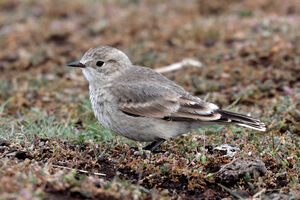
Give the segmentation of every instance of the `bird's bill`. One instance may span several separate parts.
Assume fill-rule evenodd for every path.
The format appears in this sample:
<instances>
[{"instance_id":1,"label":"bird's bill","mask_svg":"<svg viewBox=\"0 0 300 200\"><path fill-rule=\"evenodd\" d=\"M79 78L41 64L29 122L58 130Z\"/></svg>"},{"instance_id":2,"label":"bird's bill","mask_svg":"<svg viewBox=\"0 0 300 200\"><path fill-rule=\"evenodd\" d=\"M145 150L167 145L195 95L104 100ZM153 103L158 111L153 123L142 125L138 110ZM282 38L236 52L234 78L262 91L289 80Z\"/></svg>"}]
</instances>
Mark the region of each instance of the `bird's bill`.
<instances>
[{"instance_id":1,"label":"bird's bill","mask_svg":"<svg viewBox=\"0 0 300 200\"><path fill-rule=\"evenodd\" d=\"M85 68L86 66L80 62L78 61L73 61L75 62L71 62L67 64L67 66L72 67L76 67Z\"/></svg>"}]
</instances>

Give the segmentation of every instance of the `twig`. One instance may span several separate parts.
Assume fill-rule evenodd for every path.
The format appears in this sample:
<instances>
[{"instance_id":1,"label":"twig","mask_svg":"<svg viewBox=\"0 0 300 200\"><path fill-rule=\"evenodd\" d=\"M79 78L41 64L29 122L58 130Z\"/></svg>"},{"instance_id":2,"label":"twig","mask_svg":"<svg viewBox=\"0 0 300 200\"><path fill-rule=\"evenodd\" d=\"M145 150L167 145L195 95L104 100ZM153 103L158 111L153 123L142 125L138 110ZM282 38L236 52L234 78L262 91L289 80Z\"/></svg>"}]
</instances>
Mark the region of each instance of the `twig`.
<instances>
[{"instance_id":1,"label":"twig","mask_svg":"<svg viewBox=\"0 0 300 200\"><path fill-rule=\"evenodd\" d=\"M267 190L265 188L255 194L253 197L255 199Z\"/></svg>"},{"instance_id":2,"label":"twig","mask_svg":"<svg viewBox=\"0 0 300 200\"><path fill-rule=\"evenodd\" d=\"M239 195L225 186L221 184L217 184L233 196L241 200L244 200L244 198Z\"/></svg>"},{"instance_id":3,"label":"twig","mask_svg":"<svg viewBox=\"0 0 300 200\"><path fill-rule=\"evenodd\" d=\"M202 67L202 63L193 59L185 58L187 59L185 59L180 62L175 63L167 66L156 69L155 70L155 71L160 73L164 73L177 70L187 66L196 67L200 67L198 68Z\"/></svg>"},{"instance_id":4,"label":"twig","mask_svg":"<svg viewBox=\"0 0 300 200\"><path fill-rule=\"evenodd\" d=\"M107 175L102 173L98 173L90 172L85 170L75 169L76 170L79 172L89 174L91 173L92 174L100 176L105 176ZM73 170L74 168L65 167L65 166L54 165L52 164L53 167L60 168L64 169Z\"/></svg>"},{"instance_id":5,"label":"twig","mask_svg":"<svg viewBox=\"0 0 300 200\"><path fill-rule=\"evenodd\" d=\"M238 103L243 96L244 95L240 95L233 103L226 107L226 109L230 110L228 109L230 109Z\"/></svg>"}]
</instances>

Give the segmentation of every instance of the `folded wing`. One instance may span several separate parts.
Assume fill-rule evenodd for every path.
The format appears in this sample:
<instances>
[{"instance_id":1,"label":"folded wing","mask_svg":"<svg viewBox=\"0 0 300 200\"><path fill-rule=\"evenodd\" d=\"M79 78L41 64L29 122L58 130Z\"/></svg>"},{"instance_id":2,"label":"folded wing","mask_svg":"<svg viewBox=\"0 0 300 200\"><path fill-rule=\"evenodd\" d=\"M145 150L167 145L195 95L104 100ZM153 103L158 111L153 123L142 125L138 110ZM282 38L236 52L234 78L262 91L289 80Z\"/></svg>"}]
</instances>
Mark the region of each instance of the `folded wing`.
<instances>
[{"instance_id":1,"label":"folded wing","mask_svg":"<svg viewBox=\"0 0 300 200\"><path fill-rule=\"evenodd\" d=\"M127 115L138 117L148 117L171 121L189 121L210 122L222 124L234 124L250 128L261 131L265 131L266 129L265 124L256 119L246 115L223 110L219 109L216 105L204 101L187 93L180 91L181 94L169 88L159 85L143 83L136 84L118 84L112 92L118 93L119 98L117 103L120 110Z\"/></svg>"},{"instance_id":2,"label":"folded wing","mask_svg":"<svg viewBox=\"0 0 300 200\"><path fill-rule=\"evenodd\" d=\"M186 95L179 94L163 86L154 85L150 85L143 83L135 84L117 85L115 92L117 92L119 97L118 102L119 109L125 113L134 116L150 117L159 119L177 121L190 121L195 120L208 121L212 121L217 120L221 118L221 114L214 111L218 109L216 105L205 102L198 98L192 96L187 93Z\"/></svg>"}]
</instances>

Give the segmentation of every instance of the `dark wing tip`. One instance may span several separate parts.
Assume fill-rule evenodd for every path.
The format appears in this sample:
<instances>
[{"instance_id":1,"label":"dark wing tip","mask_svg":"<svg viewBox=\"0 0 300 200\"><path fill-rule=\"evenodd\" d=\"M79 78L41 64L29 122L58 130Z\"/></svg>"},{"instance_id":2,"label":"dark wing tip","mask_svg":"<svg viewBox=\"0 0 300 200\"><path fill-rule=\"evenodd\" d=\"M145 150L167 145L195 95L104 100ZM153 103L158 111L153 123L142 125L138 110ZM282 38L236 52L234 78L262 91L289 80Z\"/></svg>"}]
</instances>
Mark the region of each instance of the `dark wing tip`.
<instances>
[{"instance_id":1,"label":"dark wing tip","mask_svg":"<svg viewBox=\"0 0 300 200\"><path fill-rule=\"evenodd\" d=\"M259 120L248 116L243 114L232 112L224 110L219 109L215 111L223 116L219 119L225 122L232 123L238 124L237 125L249 128L260 131L266 131L266 125Z\"/></svg>"}]
</instances>

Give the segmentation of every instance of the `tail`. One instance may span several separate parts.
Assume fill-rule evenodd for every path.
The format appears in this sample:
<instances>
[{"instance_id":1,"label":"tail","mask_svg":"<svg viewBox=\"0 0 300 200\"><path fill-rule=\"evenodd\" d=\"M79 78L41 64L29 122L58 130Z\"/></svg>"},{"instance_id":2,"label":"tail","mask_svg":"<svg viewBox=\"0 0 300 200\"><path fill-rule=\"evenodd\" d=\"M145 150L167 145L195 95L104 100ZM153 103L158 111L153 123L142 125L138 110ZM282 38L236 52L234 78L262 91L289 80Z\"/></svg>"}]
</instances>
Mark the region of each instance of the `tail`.
<instances>
[{"instance_id":1,"label":"tail","mask_svg":"<svg viewBox=\"0 0 300 200\"><path fill-rule=\"evenodd\" d=\"M221 118L217 121L224 123L233 123L238 125L241 126L253 129L260 131L265 131L266 129L266 127L264 123L260 122L260 120L256 119L253 118L246 115L241 114L223 110L219 109L217 110L215 110L215 112L221 114Z\"/></svg>"}]
</instances>

